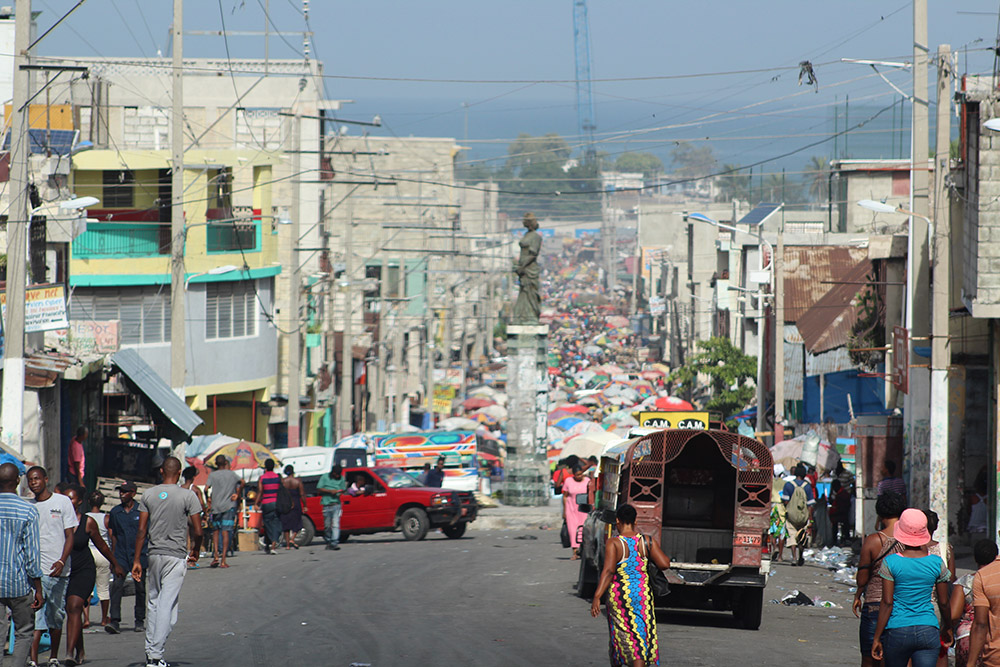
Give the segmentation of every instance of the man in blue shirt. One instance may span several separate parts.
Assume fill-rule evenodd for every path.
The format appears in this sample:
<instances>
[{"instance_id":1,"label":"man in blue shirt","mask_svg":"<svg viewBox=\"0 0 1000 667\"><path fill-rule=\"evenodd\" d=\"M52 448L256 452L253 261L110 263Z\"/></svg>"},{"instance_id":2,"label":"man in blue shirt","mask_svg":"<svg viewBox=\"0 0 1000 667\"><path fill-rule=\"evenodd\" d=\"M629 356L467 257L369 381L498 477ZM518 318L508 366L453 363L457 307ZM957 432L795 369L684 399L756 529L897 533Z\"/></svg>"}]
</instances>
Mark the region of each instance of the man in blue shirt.
<instances>
[{"instance_id":1,"label":"man in blue shirt","mask_svg":"<svg viewBox=\"0 0 1000 667\"><path fill-rule=\"evenodd\" d=\"M137 486L132 482L126 482L117 487L122 504L112 508L109 514L109 520L112 542L111 547L116 559L119 563L129 563L133 560L139 527L139 510L135 500ZM146 577L148 549L148 543L144 543L141 555L143 574L140 580L136 581L129 577L115 577L111 585L110 598L109 624L104 628L109 634L116 634L120 633L121 611L121 604L127 582L132 581L135 589L135 632L144 632L146 611Z\"/></svg>"},{"instance_id":2,"label":"man in blue shirt","mask_svg":"<svg viewBox=\"0 0 1000 667\"><path fill-rule=\"evenodd\" d=\"M438 488L442 488L445 475L444 470L446 460L444 456L439 456L436 463L435 467L429 470L424 483L426 487Z\"/></svg>"},{"instance_id":3,"label":"man in blue shirt","mask_svg":"<svg viewBox=\"0 0 1000 667\"><path fill-rule=\"evenodd\" d=\"M13 665L26 665L34 631L34 614L43 604L41 580L40 542L37 510L33 505L16 495L19 478L18 469L12 463L2 463L0 467L0 611L0 645L4 644L8 633L5 620L6 614L4 607L10 610L14 628L15 641L13 655Z\"/></svg>"}]
</instances>

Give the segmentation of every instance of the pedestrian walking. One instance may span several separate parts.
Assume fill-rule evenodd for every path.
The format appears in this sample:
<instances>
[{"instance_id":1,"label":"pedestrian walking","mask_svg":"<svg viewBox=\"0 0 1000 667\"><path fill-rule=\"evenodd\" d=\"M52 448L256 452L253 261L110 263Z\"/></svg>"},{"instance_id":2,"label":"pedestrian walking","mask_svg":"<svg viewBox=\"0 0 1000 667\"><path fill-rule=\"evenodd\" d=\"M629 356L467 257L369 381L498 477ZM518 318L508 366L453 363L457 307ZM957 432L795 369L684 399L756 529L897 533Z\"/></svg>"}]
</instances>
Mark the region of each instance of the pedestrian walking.
<instances>
[{"instance_id":1,"label":"pedestrian walking","mask_svg":"<svg viewBox=\"0 0 1000 667\"><path fill-rule=\"evenodd\" d=\"M852 607L855 615L860 618L859 633L859 641L862 667L875 667L879 662L872 657L872 646L883 593L883 584L880 572L882 562L886 556L901 551L902 545L893 538L894 527L900 516L906 508L904 497L888 491L876 500L876 513L882 528L867 536L863 541L856 579L856 592Z\"/></svg>"},{"instance_id":2,"label":"pedestrian walking","mask_svg":"<svg viewBox=\"0 0 1000 667\"><path fill-rule=\"evenodd\" d=\"M811 484L805 478L807 473L804 465L800 462L794 469L795 478L785 483L780 498L785 505L786 513L786 524L788 535L786 542L791 551L792 564L800 566L804 564L804 557L803 552L808 543L809 528L812 523L815 498Z\"/></svg>"},{"instance_id":3,"label":"pedestrian walking","mask_svg":"<svg viewBox=\"0 0 1000 667\"><path fill-rule=\"evenodd\" d=\"M770 554L773 562L782 562L784 549L788 536L786 510L783 502L772 502L768 532L770 544ZM774 467L774 477L772 481L772 497L778 498L784 486L784 467L779 464Z\"/></svg>"},{"instance_id":4,"label":"pedestrian walking","mask_svg":"<svg viewBox=\"0 0 1000 667\"><path fill-rule=\"evenodd\" d=\"M847 543L850 538L850 518L851 498L849 492L838 478L832 481L830 492L830 505L828 512L833 532L834 545Z\"/></svg>"},{"instance_id":5,"label":"pedestrian walking","mask_svg":"<svg viewBox=\"0 0 1000 667\"><path fill-rule=\"evenodd\" d=\"M288 492L291 502L291 511L281 515L282 530L285 534L285 540L286 550L299 549L299 545L295 543L295 538L302 529L302 499L305 495L305 489L301 479L296 478L293 465L287 465L284 469L285 477L282 481L282 485Z\"/></svg>"},{"instance_id":6,"label":"pedestrian walking","mask_svg":"<svg viewBox=\"0 0 1000 667\"><path fill-rule=\"evenodd\" d=\"M19 497L16 493L20 478L17 467L10 463L2 463L0 467L0 662L2 662L3 646L8 636L6 617L8 609L14 628L13 667L26 667L35 626L34 619L35 612L42 607L44 598L41 580L42 574L41 562L38 511L32 504Z\"/></svg>"},{"instance_id":7,"label":"pedestrian walking","mask_svg":"<svg viewBox=\"0 0 1000 667\"><path fill-rule=\"evenodd\" d=\"M125 568L132 562L136 547L139 531L140 513L135 497L137 486L132 482L126 482L116 487L121 503L110 510L109 517L112 551L117 561ZM140 555L143 574L137 581L130 577L115 577L111 583L110 596L109 622L105 629L109 634L120 634L121 606L128 582L132 582L135 597L134 610L134 632L145 632L146 604L146 574L148 567L148 541L144 539L141 543Z\"/></svg>"},{"instance_id":8,"label":"pedestrian walking","mask_svg":"<svg viewBox=\"0 0 1000 667\"><path fill-rule=\"evenodd\" d=\"M101 625L106 627L109 621L111 565L109 561L93 543L90 547L95 564L96 574L95 594L98 598L102 614ZM90 509L87 515L97 523L102 539L110 547L112 543L109 528L109 515L101 511L106 497L99 491L91 493L88 500ZM90 607L86 605L83 615L83 628L90 627L89 611ZM126 560L119 560L116 556L116 561L123 566L130 561Z\"/></svg>"},{"instance_id":9,"label":"pedestrian walking","mask_svg":"<svg viewBox=\"0 0 1000 667\"><path fill-rule=\"evenodd\" d=\"M342 467L338 464L333 464L330 473L323 474L317 482L317 492L321 497L325 528L325 538L327 542L326 550L339 550L341 508L341 497L346 489L346 482L342 475Z\"/></svg>"},{"instance_id":10,"label":"pedestrian walking","mask_svg":"<svg viewBox=\"0 0 1000 667\"><path fill-rule=\"evenodd\" d=\"M425 486L433 488L442 488L445 475L444 471L446 460L444 456L439 456L434 467L428 471L425 481Z\"/></svg>"},{"instance_id":11,"label":"pedestrian walking","mask_svg":"<svg viewBox=\"0 0 1000 667\"><path fill-rule=\"evenodd\" d=\"M108 546L102 538L98 524L93 518L83 513L86 491L82 486L74 484L66 491L75 511L78 525L74 533L70 575L66 593L66 667L74 667L85 662L85 655L82 628L82 619L85 608L95 588L97 573L96 564L90 550L92 544L109 561L116 577L124 578L125 574L124 570L117 562Z\"/></svg>"},{"instance_id":12,"label":"pedestrian walking","mask_svg":"<svg viewBox=\"0 0 1000 667\"><path fill-rule=\"evenodd\" d=\"M281 485L281 477L274 471L275 463L273 459L267 459L265 463L265 471L258 481L257 494L255 500L255 507L262 512L262 519L265 543L265 553L270 554L275 554L280 539L281 527L280 518L278 510L278 489Z\"/></svg>"},{"instance_id":13,"label":"pedestrian walking","mask_svg":"<svg viewBox=\"0 0 1000 667\"><path fill-rule=\"evenodd\" d=\"M897 467L895 461L890 460L886 460L883 465L882 472L882 480L878 483L877 490L877 496L881 496L884 492L891 492L899 494L906 500L907 498L907 489L905 483L901 478L896 476Z\"/></svg>"},{"instance_id":14,"label":"pedestrian walking","mask_svg":"<svg viewBox=\"0 0 1000 667\"><path fill-rule=\"evenodd\" d=\"M181 488L191 490L195 495L201 506L201 511L199 515L199 520L202 525L202 534L208 525L206 519L208 515L207 504L205 496L201 489L194 485L194 480L198 474L197 468L193 466L189 466L183 469L182 474ZM189 550L193 547L194 541L194 530L189 527L188 534L187 550ZM188 568L198 568L197 563L188 564Z\"/></svg>"},{"instance_id":15,"label":"pedestrian walking","mask_svg":"<svg viewBox=\"0 0 1000 667\"><path fill-rule=\"evenodd\" d=\"M84 443L88 436L88 429L84 426L79 426L76 431L74 438L71 439L69 447L69 469L71 481L75 482L82 486L85 486L85 454Z\"/></svg>"},{"instance_id":16,"label":"pedestrian walking","mask_svg":"<svg viewBox=\"0 0 1000 667\"><path fill-rule=\"evenodd\" d=\"M607 592L606 605L610 632L609 655L611 667L642 667L659 664L654 602L647 567L650 560L661 570L670 568L670 560L655 541L647 539L636 531L636 508L626 503L616 510L616 529L619 535L606 540L604 565L591 607L591 616L598 617L601 601Z\"/></svg>"},{"instance_id":17,"label":"pedestrian walking","mask_svg":"<svg viewBox=\"0 0 1000 667\"><path fill-rule=\"evenodd\" d=\"M50 637L50 651L49 666L58 667L59 662L57 658L65 619L65 601L70 571L68 564L73 546L74 533L79 523L73 504L65 495L51 492L48 488L48 476L45 468L34 466L28 470L27 479L29 489L34 495L34 504L39 516L39 529L42 577L41 581L45 603L35 614L35 629L30 654L31 663L37 663L40 643L44 630L48 630Z\"/></svg>"},{"instance_id":18,"label":"pedestrian walking","mask_svg":"<svg viewBox=\"0 0 1000 667\"><path fill-rule=\"evenodd\" d=\"M210 567L228 568L227 558L230 536L235 526L238 500L242 495L245 482L231 470L228 458L220 454L215 459L216 469L208 475L207 486L209 491L208 510L213 538L213 559Z\"/></svg>"},{"instance_id":19,"label":"pedestrian walking","mask_svg":"<svg viewBox=\"0 0 1000 667\"><path fill-rule=\"evenodd\" d=\"M969 661L971 635L974 619L974 609L973 586L976 572L961 576L953 585L951 595L951 615L953 619L957 619L955 634L955 667L965 667L970 664L979 667L986 667L981 651L977 660ZM996 543L990 540L980 540L974 545L973 552L978 571L997 560L998 553L998 547Z\"/></svg>"},{"instance_id":20,"label":"pedestrian walking","mask_svg":"<svg viewBox=\"0 0 1000 667\"><path fill-rule=\"evenodd\" d=\"M586 519L587 512L581 510L577 498L578 494L589 494L591 479L585 476L585 465L578 463L573 469L573 476L565 481L563 485L563 494L564 514L569 534L572 551L571 560L578 560L581 534L583 524Z\"/></svg>"},{"instance_id":21,"label":"pedestrian walking","mask_svg":"<svg viewBox=\"0 0 1000 667\"><path fill-rule=\"evenodd\" d=\"M966 667L975 667L978 660L982 659L982 664L991 666L1000 664L1000 560L996 560L981 567L974 575L972 587L973 603L973 621L969 641L969 652Z\"/></svg>"},{"instance_id":22,"label":"pedestrian walking","mask_svg":"<svg viewBox=\"0 0 1000 667\"><path fill-rule=\"evenodd\" d=\"M884 557L879 573L883 580L883 594L871 654L875 660L883 659L886 667L935 667L942 646L951 646L953 635L949 598L950 573L941 557L928 553L927 546L931 539L927 527L927 520L922 511L910 508L904 511L894 526L893 537L904 546L902 550ZM940 622L935 614L931 596L932 590L936 591Z\"/></svg>"},{"instance_id":23,"label":"pedestrian walking","mask_svg":"<svg viewBox=\"0 0 1000 667\"><path fill-rule=\"evenodd\" d=\"M944 560L949 570L951 578L952 583L956 577L956 572L955 555L953 546L950 541L947 546L947 554L942 553L941 543L933 539L939 523L939 518L936 512L929 510L922 510L927 520L927 527L928 531L931 536L931 540L928 544L928 553L937 555Z\"/></svg>"},{"instance_id":24,"label":"pedestrian walking","mask_svg":"<svg viewBox=\"0 0 1000 667\"><path fill-rule=\"evenodd\" d=\"M200 552L202 537L200 516L201 506L193 491L178 487L182 465L177 458L168 455L160 469L163 483L144 492L139 502L139 526L133 558L132 577L136 582L141 579L146 568L142 566L142 546L148 534L149 540L148 571L147 578L149 588L148 592L145 640L146 667L168 667L168 663L163 659L166 642L177 619L180 592L187 569L185 559L187 554L187 563L196 563ZM189 555L185 552L189 524L195 532L195 544Z\"/></svg>"}]
</instances>

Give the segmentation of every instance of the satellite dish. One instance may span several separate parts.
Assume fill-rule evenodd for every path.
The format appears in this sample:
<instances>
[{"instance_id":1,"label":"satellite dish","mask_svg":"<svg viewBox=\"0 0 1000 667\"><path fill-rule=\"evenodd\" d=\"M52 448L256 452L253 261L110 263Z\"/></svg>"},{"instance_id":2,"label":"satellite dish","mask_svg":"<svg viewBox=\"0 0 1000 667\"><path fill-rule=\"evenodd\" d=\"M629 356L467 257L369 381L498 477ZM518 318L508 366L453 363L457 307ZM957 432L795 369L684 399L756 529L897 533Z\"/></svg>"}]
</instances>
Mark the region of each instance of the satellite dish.
<instances>
[{"instance_id":1,"label":"satellite dish","mask_svg":"<svg viewBox=\"0 0 1000 667\"><path fill-rule=\"evenodd\" d=\"M988 129L992 131L996 131L1000 132L1000 118L993 118L985 121L984 126Z\"/></svg>"}]
</instances>

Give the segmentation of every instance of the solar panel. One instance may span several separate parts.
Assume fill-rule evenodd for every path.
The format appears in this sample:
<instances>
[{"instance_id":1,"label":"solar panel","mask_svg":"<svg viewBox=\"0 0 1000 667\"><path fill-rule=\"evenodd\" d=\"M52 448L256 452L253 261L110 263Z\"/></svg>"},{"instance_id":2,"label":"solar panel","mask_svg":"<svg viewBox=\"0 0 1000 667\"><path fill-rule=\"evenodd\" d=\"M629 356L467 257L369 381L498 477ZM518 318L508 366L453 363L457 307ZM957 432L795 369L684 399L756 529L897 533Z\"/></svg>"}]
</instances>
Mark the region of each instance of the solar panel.
<instances>
[{"instance_id":1,"label":"solar panel","mask_svg":"<svg viewBox=\"0 0 1000 667\"><path fill-rule=\"evenodd\" d=\"M47 148L53 155L69 155L77 137L77 130L61 130L29 129L29 145L31 154L45 154ZM11 133L8 131L5 135L3 143L3 151L10 151Z\"/></svg>"},{"instance_id":2,"label":"solar panel","mask_svg":"<svg viewBox=\"0 0 1000 667\"><path fill-rule=\"evenodd\" d=\"M740 220L738 224L745 224L753 226L762 224L766 218L776 211L781 208L782 204L772 203L760 203Z\"/></svg>"}]
</instances>

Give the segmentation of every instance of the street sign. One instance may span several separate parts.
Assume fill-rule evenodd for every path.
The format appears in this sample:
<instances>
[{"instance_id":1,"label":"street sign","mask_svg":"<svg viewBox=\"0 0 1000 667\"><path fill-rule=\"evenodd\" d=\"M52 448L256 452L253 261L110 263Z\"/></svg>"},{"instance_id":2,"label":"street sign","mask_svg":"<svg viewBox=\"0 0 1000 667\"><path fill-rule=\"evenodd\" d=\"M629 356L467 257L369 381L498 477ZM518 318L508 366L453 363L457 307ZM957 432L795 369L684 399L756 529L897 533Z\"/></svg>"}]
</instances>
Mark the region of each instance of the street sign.
<instances>
[{"instance_id":1,"label":"street sign","mask_svg":"<svg viewBox=\"0 0 1000 667\"><path fill-rule=\"evenodd\" d=\"M908 393L909 350L908 339L908 330L904 327L898 326L894 326L893 331L893 343L892 348L893 356L891 382L902 393Z\"/></svg>"},{"instance_id":2,"label":"street sign","mask_svg":"<svg viewBox=\"0 0 1000 667\"><path fill-rule=\"evenodd\" d=\"M707 429L709 424L709 412L677 411L640 411L638 420L640 427L668 429L680 429L703 430Z\"/></svg>"}]
</instances>

